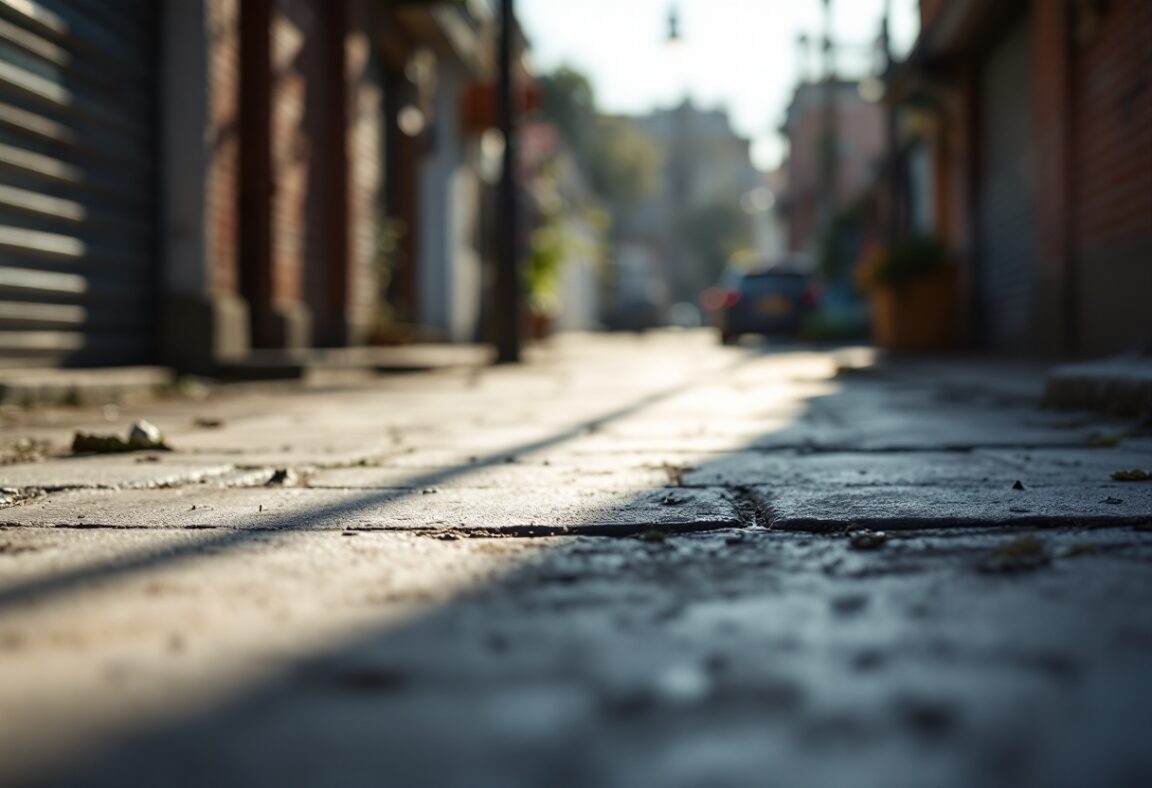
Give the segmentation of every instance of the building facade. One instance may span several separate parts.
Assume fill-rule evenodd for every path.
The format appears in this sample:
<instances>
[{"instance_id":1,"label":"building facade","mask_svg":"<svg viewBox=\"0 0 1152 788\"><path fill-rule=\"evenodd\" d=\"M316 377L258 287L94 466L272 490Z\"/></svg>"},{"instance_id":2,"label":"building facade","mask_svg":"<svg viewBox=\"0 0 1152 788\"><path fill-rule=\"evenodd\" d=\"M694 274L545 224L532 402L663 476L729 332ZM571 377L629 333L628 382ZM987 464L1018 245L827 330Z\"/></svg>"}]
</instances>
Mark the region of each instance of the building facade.
<instances>
[{"instance_id":1,"label":"building facade","mask_svg":"<svg viewBox=\"0 0 1152 788\"><path fill-rule=\"evenodd\" d=\"M932 151L933 226L959 250L965 263L968 333L973 342L996 350L1082 356L1146 349L1152 346L1152 48L1152 4L1138 0L1020 0L1010 3L972 0L922 1L922 31L906 66L895 74L891 90L923 117L924 135Z\"/></svg>"},{"instance_id":2,"label":"building facade","mask_svg":"<svg viewBox=\"0 0 1152 788\"><path fill-rule=\"evenodd\" d=\"M435 325L445 339L475 339L481 293L479 136L461 121L461 103L469 82L489 78L495 18L489 0L442 4L362 0L130 0L118 3L32 0L0 4L0 365L161 363L205 373L266 353L297 355L309 349L363 344L375 336L392 300L409 299L413 319ZM391 271L384 236L399 222L406 223L397 245L407 252L405 271Z\"/></svg>"},{"instance_id":3,"label":"building facade","mask_svg":"<svg viewBox=\"0 0 1152 788\"><path fill-rule=\"evenodd\" d=\"M706 213L740 212L741 198L760 187L760 174L751 161L750 141L734 133L725 108L700 108L687 99L679 105L638 117L616 119L636 126L660 154L660 187L621 218L617 241L628 250L621 258L622 283L643 280L646 275L664 280L658 285L648 285L647 290L664 291L659 297L640 290L636 297L626 292L618 296L624 303L637 298L657 301L660 311L676 302L696 303L702 291L716 283L725 265L725 254L700 249L692 230ZM752 245L753 220L741 214L742 226L735 231L742 247Z\"/></svg>"},{"instance_id":4,"label":"building facade","mask_svg":"<svg viewBox=\"0 0 1152 788\"><path fill-rule=\"evenodd\" d=\"M781 207L787 218L789 251L816 255L825 210L834 215L856 201L873 185L885 154L884 107L861 97L858 81L838 80L831 83L801 83L796 89L788 108L782 131L788 141L788 154L786 162L786 189ZM835 143L830 147L825 141L830 134Z\"/></svg>"}]
</instances>

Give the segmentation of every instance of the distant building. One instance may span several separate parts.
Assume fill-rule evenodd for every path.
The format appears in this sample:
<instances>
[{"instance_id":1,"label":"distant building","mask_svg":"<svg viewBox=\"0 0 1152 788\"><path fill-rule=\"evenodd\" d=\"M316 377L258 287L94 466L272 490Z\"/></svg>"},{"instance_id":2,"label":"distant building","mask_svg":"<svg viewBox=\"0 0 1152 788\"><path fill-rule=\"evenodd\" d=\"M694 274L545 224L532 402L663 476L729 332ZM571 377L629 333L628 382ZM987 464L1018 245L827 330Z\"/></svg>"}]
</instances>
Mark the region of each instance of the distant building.
<instances>
[{"instance_id":1,"label":"distant building","mask_svg":"<svg viewBox=\"0 0 1152 788\"><path fill-rule=\"evenodd\" d=\"M885 153L884 110L882 105L862 99L858 82L840 80L833 83L802 83L795 89L782 130L788 141L788 153L785 167L787 184L781 207L787 218L789 251L815 254L818 247L823 210L835 213L848 207L865 193L874 182ZM829 102L832 106L831 120L835 157L833 168L835 184L833 203L828 205L825 167L828 149L825 143L829 115L827 109Z\"/></svg>"},{"instance_id":2,"label":"distant building","mask_svg":"<svg viewBox=\"0 0 1152 788\"><path fill-rule=\"evenodd\" d=\"M650 293L666 293L663 308L674 302L696 302L701 291L715 282L724 264L724 259L702 259L685 236L685 220L694 212L712 205L726 203L737 206L744 195L760 186L760 175L751 162L750 141L733 132L726 110L720 109L699 109L686 99L680 106L629 119L650 138L662 154L662 188L623 217L619 238L629 246L630 273L626 281L636 281L637 271L659 268L664 282L662 287L645 286ZM747 218L748 226L742 234L751 241L751 220ZM634 262L642 257L648 261L642 265Z\"/></svg>"},{"instance_id":3,"label":"distant building","mask_svg":"<svg viewBox=\"0 0 1152 788\"><path fill-rule=\"evenodd\" d=\"M1083 355L1152 347L1152 55L1152 4L1144 0L1041 0L1013 3L925 0L921 4L922 30L907 63L891 79L890 95L910 107L930 162L923 179L931 185L928 208L934 228L960 250L965 263L966 323L971 341L993 349Z\"/></svg>"}]
</instances>

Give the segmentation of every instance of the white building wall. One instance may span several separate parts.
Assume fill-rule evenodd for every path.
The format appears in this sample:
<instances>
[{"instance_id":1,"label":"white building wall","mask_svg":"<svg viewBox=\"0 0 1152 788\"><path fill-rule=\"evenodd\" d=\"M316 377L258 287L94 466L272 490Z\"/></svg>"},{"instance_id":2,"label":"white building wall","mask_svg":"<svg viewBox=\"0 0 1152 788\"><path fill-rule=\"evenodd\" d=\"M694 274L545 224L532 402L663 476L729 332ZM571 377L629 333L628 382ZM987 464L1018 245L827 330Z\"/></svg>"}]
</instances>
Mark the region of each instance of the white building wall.
<instances>
[{"instance_id":1,"label":"white building wall","mask_svg":"<svg viewBox=\"0 0 1152 788\"><path fill-rule=\"evenodd\" d=\"M584 222L578 219L572 219L567 230L572 236L571 246L574 251L562 268L561 281L561 311L556 319L556 329L562 331L588 331L600 328L600 281L598 265L593 255L597 244L596 232Z\"/></svg>"},{"instance_id":2,"label":"white building wall","mask_svg":"<svg viewBox=\"0 0 1152 788\"><path fill-rule=\"evenodd\" d=\"M433 135L433 148L425 159L421 172L421 214L419 271L421 323L437 330L448 341L464 342L475 340L481 297L481 259L476 247L479 200L479 179L471 148L461 138L458 98L466 75L458 65L441 62L437 72L438 85Z\"/></svg>"}]
</instances>

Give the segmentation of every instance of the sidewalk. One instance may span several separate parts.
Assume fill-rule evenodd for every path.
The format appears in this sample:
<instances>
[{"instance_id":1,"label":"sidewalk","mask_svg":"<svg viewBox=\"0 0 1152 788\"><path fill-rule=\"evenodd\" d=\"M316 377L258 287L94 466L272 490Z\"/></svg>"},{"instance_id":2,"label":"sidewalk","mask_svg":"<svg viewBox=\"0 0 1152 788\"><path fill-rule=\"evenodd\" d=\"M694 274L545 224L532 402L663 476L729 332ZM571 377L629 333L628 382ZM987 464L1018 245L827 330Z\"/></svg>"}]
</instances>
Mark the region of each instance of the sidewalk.
<instances>
[{"instance_id":1,"label":"sidewalk","mask_svg":"<svg viewBox=\"0 0 1152 788\"><path fill-rule=\"evenodd\" d=\"M14 463L0 466L0 735L0 782L77 785L767 785L809 786L1135 785L1152 767L1142 736L1152 723L1152 582L1152 482L1113 480L1113 471L1152 470L1152 436L1124 419L1040 410L1045 371L939 359L878 366L830 352L721 348L705 333L562 338L521 367L461 368L380 377L325 391L259 388L119 409L51 408L6 411L0 456ZM174 451L63 457L74 431L123 433L140 417L157 425Z\"/></svg>"}]
</instances>

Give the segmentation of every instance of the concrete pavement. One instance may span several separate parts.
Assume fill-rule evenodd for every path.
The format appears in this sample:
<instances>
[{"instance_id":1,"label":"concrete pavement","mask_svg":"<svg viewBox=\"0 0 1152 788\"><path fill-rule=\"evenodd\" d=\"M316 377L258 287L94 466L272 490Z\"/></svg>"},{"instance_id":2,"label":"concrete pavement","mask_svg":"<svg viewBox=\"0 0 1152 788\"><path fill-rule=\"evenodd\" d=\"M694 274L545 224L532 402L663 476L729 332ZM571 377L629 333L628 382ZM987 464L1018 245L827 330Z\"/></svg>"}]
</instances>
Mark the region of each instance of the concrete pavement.
<instances>
[{"instance_id":1,"label":"concrete pavement","mask_svg":"<svg viewBox=\"0 0 1152 788\"><path fill-rule=\"evenodd\" d=\"M1147 784L1152 765L1144 740L1152 725L1152 482L1115 481L1112 471L1152 468L1152 437L1129 421L1039 410L1043 371L968 360L869 365L868 353L720 348L707 333L562 338L523 366L393 376L323 392L261 389L119 409L4 410L0 568L0 783L66 785L1059 786ZM136 417L158 424L174 452L60 457L74 430L123 432ZM863 529L884 530L888 539L859 538Z\"/></svg>"}]
</instances>

